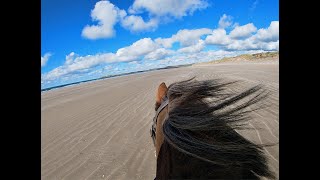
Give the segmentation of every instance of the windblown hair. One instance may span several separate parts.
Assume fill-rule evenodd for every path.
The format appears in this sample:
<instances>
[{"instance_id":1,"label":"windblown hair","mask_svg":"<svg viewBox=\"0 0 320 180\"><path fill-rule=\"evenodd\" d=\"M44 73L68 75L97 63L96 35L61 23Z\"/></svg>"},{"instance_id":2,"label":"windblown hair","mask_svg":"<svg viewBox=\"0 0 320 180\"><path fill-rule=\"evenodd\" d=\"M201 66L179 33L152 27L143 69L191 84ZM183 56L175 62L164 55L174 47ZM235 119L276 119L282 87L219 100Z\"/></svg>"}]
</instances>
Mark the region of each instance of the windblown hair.
<instances>
[{"instance_id":1,"label":"windblown hair","mask_svg":"<svg viewBox=\"0 0 320 180\"><path fill-rule=\"evenodd\" d=\"M273 173L269 170L266 158L263 152L263 145L256 145L243 137L234 130L237 129L245 129L247 121L250 120L249 112L259 109L259 106L252 110L252 106L268 96L268 91L264 90L262 86L258 85L239 93L231 91L230 86L238 83L238 81L226 82L220 79L203 81L197 81L193 79L175 83L169 86L167 94L169 101L168 111L169 115L163 126L165 141L179 151L183 153L217 166L228 169L232 171L244 171L248 172L257 179L261 176L269 178L275 178Z\"/></svg>"}]
</instances>

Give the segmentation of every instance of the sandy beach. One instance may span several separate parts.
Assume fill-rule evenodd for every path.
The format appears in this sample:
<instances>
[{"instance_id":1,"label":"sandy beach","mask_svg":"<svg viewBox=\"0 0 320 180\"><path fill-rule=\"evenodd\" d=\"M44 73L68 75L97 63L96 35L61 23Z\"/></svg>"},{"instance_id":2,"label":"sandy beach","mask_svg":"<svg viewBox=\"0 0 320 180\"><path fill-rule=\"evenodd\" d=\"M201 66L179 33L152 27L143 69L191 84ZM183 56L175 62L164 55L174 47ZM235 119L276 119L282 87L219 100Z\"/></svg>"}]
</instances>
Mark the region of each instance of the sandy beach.
<instances>
[{"instance_id":1,"label":"sandy beach","mask_svg":"<svg viewBox=\"0 0 320 180\"><path fill-rule=\"evenodd\" d=\"M272 143L279 142L279 60L251 62L232 62L216 64L202 64L202 65L160 70L94 81L42 92L41 99L41 173L42 179L72 179L76 180L83 179L154 179L156 168L155 150L149 132L150 125L154 114L155 93L159 83L164 82L168 85L174 82L187 79L194 76L199 80L218 78L224 78L244 81L238 88L243 90L253 85L262 84L271 92L270 97L266 100L270 107L252 114L253 120L249 123L253 130L241 132L247 138L256 143ZM277 177L279 173L279 145L264 148L268 157L271 170L275 172Z\"/></svg>"}]
</instances>

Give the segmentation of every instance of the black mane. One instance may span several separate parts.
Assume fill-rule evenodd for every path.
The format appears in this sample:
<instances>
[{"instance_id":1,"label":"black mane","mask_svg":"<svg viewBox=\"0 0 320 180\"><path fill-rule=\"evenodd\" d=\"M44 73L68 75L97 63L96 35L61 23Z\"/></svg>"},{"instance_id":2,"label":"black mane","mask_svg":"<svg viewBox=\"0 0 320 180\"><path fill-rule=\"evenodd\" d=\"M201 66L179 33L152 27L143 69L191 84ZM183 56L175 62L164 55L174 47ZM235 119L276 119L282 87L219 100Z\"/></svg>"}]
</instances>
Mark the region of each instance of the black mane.
<instances>
[{"instance_id":1,"label":"black mane","mask_svg":"<svg viewBox=\"0 0 320 180\"><path fill-rule=\"evenodd\" d=\"M169 86L167 95L169 99L169 116L163 125L163 129L165 140L163 146L172 146L177 151L175 157L178 151L182 156L192 158L202 162L216 167L216 172L223 171L233 174L237 174L241 172L248 175L247 177L258 179L260 175L269 178L275 178L273 173L269 170L266 158L262 150L263 145L257 145L249 141L236 132L235 129L241 129L246 128L246 122L251 118L247 115L252 111L260 108L250 109L250 107L268 96L268 92L260 85L255 86L240 93L232 92L229 87L239 82L234 81L232 82L225 82L220 79L203 81L198 81L191 79L189 80L175 83ZM180 158L181 162L186 161Z\"/></svg>"}]
</instances>

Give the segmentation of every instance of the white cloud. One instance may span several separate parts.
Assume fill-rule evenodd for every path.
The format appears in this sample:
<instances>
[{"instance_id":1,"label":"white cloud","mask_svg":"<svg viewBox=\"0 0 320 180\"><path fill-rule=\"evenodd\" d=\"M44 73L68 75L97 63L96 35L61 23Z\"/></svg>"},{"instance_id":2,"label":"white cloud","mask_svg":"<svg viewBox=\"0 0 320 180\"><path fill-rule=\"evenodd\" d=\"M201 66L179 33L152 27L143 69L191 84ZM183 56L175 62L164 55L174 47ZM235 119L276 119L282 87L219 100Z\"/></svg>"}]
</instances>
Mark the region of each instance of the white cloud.
<instances>
[{"instance_id":1,"label":"white cloud","mask_svg":"<svg viewBox=\"0 0 320 180\"><path fill-rule=\"evenodd\" d=\"M182 30L179 30L177 34L173 35L172 38L176 41L181 42L179 43L183 46L188 46L196 44L202 35L208 34L212 33L212 30L206 28L202 28L200 29L196 29L190 30L186 29Z\"/></svg>"},{"instance_id":2,"label":"white cloud","mask_svg":"<svg viewBox=\"0 0 320 180\"><path fill-rule=\"evenodd\" d=\"M278 41L266 43L263 47L264 48L260 48L262 49L271 51L272 50L277 50L278 52L279 48L279 40L276 40Z\"/></svg>"},{"instance_id":3,"label":"white cloud","mask_svg":"<svg viewBox=\"0 0 320 180\"><path fill-rule=\"evenodd\" d=\"M242 54L251 54L265 52L264 50L254 50L236 51L216 50L211 50L207 51L203 51L189 54L177 54L171 57L166 58L160 61L162 63L168 66L193 63L204 62L220 59L224 57L231 57L236 56Z\"/></svg>"},{"instance_id":4,"label":"white cloud","mask_svg":"<svg viewBox=\"0 0 320 180\"><path fill-rule=\"evenodd\" d=\"M166 48L171 48L173 43L176 41L172 39L174 38L156 38L155 41L156 43Z\"/></svg>"},{"instance_id":5,"label":"white cloud","mask_svg":"<svg viewBox=\"0 0 320 180\"><path fill-rule=\"evenodd\" d=\"M184 47L193 45L197 44L201 36L204 35L212 33L212 30L207 28L202 28L198 29L190 29L192 30L186 29L180 30L169 38L158 38L154 41L166 48L171 48L173 43L175 42L179 42L181 46L185 46Z\"/></svg>"},{"instance_id":6,"label":"white cloud","mask_svg":"<svg viewBox=\"0 0 320 180\"><path fill-rule=\"evenodd\" d=\"M194 45L182 48L177 51L180 53L194 53L199 52L205 48L205 43L204 41L200 39L198 43Z\"/></svg>"},{"instance_id":7,"label":"white cloud","mask_svg":"<svg viewBox=\"0 0 320 180\"><path fill-rule=\"evenodd\" d=\"M169 38L165 38L159 37L154 40L150 38L144 38L137 41L128 46L119 49L114 53L106 53L83 56L78 55L73 52L65 56L65 62L60 66L46 73L42 74L41 83L45 84L56 81L73 81L78 78L98 77L101 75L127 72L132 71L145 70L151 68L198 62L202 62L245 53L249 53L279 50L279 21L272 21L269 27L257 30L255 26L251 23L241 26L236 23L236 26L230 26L231 31L228 35L226 30L220 27L216 29L209 29L205 28L197 29L186 29L180 30ZM209 50L203 51L206 45L217 45L218 50ZM46 53L41 59L42 67L47 61L51 54ZM180 42L180 49L175 51L170 49L175 42ZM128 16L125 11L120 10L118 14L121 20ZM127 62L129 66L122 66L118 68L116 62ZM112 68L108 67L112 64Z\"/></svg>"},{"instance_id":8,"label":"white cloud","mask_svg":"<svg viewBox=\"0 0 320 180\"><path fill-rule=\"evenodd\" d=\"M116 53L117 58L121 59L134 60L135 60L141 56L145 55L155 50L160 47L150 38L144 38L137 41L131 45L123 48L120 48Z\"/></svg>"},{"instance_id":9,"label":"white cloud","mask_svg":"<svg viewBox=\"0 0 320 180\"><path fill-rule=\"evenodd\" d=\"M49 59L52 55L51 53L45 53L45 55L43 56L41 56L41 67L45 66Z\"/></svg>"},{"instance_id":10,"label":"white cloud","mask_svg":"<svg viewBox=\"0 0 320 180\"><path fill-rule=\"evenodd\" d=\"M279 40L275 42L268 42L258 41L254 41L254 38L249 38L245 40L238 40L234 41L230 44L225 47L226 49L234 51L247 50L263 50L268 51L275 50L279 50Z\"/></svg>"},{"instance_id":11,"label":"white cloud","mask_svg":"<svg viewBox=\"0 0 320 180\"><path fill-rule=\"evenodd\" d=\"M180 18L184 16L186 16L190 14L192 15L194 11L208 7L208 3L206 1L202 0L180 0L176 1L170 0L152 0L154 1L146 0L135 0L133 4L129 9L129 13L134 14L138 14L144 12L142 11L147 11L149 14L149 16L155 16L160 17L167 16L176 18Z\"/></svg>"},{"instance_id":12,"label":"white cloud","mask_svg":"<svg viewBox=\"0 0 320 180\"><path fill-rule=\"evenodd\" d=\"M212 34L207 36L205 40L206 44L221 45L226 45L231 43L231 40L226 33L227 32L223 29L216 29L212 31Z\"/></svg>"},{"instance_id":13,"label":"white cloud","mask_svg":"<svg viewBox=\"0 0 320 180\"><path fill-rule=\"evenodd\" d=\"M165 22L176 18L180 18L187 15L192 15L193 12L197 10L206 8L209 4L203 0L181 0L177 1L165 0L153 0L155 1L136 0L133 4L129 9L130 14L137 14L146 11L149 16L149 20L147 21L142 18L142 16L134 15L128 15L126 11L118 8L113 4L108 1L100 1L96 3L94 8L91 12L91 17L93 21L97 21L97 25L87 25L83 28L82 32L82 36L88 39L110 38L115 36L115 31L114 27L118 22L124 28L129 30L132 32L150 31L154 31L158 27L161 22Z\"/></svg>"},{"instance_id":14,"label":"white cloud","mask_svg":"<svg viewBox=\"0 0 320 180\"><path fill-rule=\"evenodd\" d=\"M64 65L60 66L45 74L42 77L43 80L54 80L61 77L69 74L80 73L85 73L89 71L92 67L99 65L103 63L109 63L117 61L113 53L98 54L96 55L78 56L73 52L66 56L66 62Z\"/></svg>"},{"instance_id":15,"label":"white cloud","mask_svg":"<svg viewBox=\"0 0 320 180\"><path fill-rule=\"evenodd\" d=\"M242 26L236 26L230 33L230 37L236 39L244 38L248 37L252 35L252 33L257 31L257 28L252 24L254 23L250 23Z\"/></svg>"},{"instance_id":16,"label":"white cloud","mask_svg":"<svg viewBox=\"0 0 320 180\"><path fill-rule=\"evenodd\" d=\"M279 22L277 21L272 21L267 29L262 28L257 31L257 33L246 39L242 40L235 40L228 44L225 48L229 50L265 50L269 51L274 50L279 50Z\"/></svg>"},{"instance_id":17,"label":"white cloud","mask_svg":"<svg viewBox=\"0 0 320 180\"><path fill-rule=\"evenodd\" d=\"M78 56L73 52L70 53L70 54L66 56L66 59L65 64L69 65L69 64L73 63L73 61L75 57L76 56Z\"/></svg>"},{"instance_id":18,"label":"white cloud","mask_svg":"<svg viewBox=\"0 0 320 180\"><path fill-rule=\"evenodd\" d=\"M115 34L114 26L116 23L118 19L119 9L111 3L108 1L100 1L96 3L94 8L91 12L91 16L93 21L98 21L98 25L93 25L89 26L89 25L85 26L82 32L82 36L89 39L109 38L114 36Z\"/></svg>"},{"instance_id":19,"label":"white cloud","mask_svg":"<svg viewBox=\"0 0 320 180\"><path fill-rule=\"evenodd\" d=\"M94 70L87 73L88 76L100 74L103 72L103 69L97 69L99 70Z\"/></svg>"},{"instance_id":20,"label":"white cloud","mask_svg":"<svg viewBox=\"0 0 320 180\"><path fill-rule=\"evenodd\" d=\"M159 23L157 19L153 18L154 19L151 19L147 22L144 21L141 16L129 15L131 16L124 16L121 20L121 24L124 28L128 29L133 32L136 32L148 30L154 30L158 27L158 23Z\"/></svg>"},{"instance_id":21,"label":"white cloud","mask_svg":"<svg viewBox=\"0 0 320 180\"><path fill-rule=\"evenodd\" d=\"M279 42L273 42L267 43L265 42L253 43L250 41L235 41L234 43L227 46L226 49L233 51L250 50L263 50L268 51L275 50L279 50Z\"/></svg>"},{"instance_id":22,"label":"white cloud","mask_svg":"<svg viewBox=\"0 0 320 180\"><path fill-rule=\"evenodd\" d=\"M170 55L174 53L174 51L163 48L160 48L156 50L151 52L144 57L144 59L149 60L159 60Z\"/></svg>"},{"instance_id":23,"label":"white cloud","mask_svg":"<svg viewBox=\"0 0 320 180\"><path fill-rule=\"evenodd\" d=\"M232 21L233 17L225 14L223 14L223 15L220 19L218 23L219 24L219 28L223 28L223 29L228 27L232 25L233 22Z\"/></svg>"},{"instance_id":24,"label":"white cloud","mask_svg":"<svg viewBox=\"0 0 320 180\"><path fill-rule=\"evenodd\" d=\"M138 63L138 61L132 61L127 64L130 64L137 65Z\"/></svg>"},{"instance_id":25,"label":"white cloud","mask_svg":"<svg viewBox=\"0 0 320 180\"><path fill-rule=\"evenodd\" d=\"M257 28L251 23L247 24L243 26L235 26L233 30L228 35L225 30L220 28L213 30L212 34L207 36L205 40L206 44L217 45L221 46L219 48L225 49L229 51L233 51L256 50L264 50L268 51L275 50L279 50L279 21L272 21L267 29L262 28L257 31Z\"/></svg>"},{"instance_id":26,"label":"white cloud","mask_svg":"<svg viewBox=\"0 0 320 180\"><path fill-rule=\"evenodd\" d=\"M117 53L108 53L98 54L94 55L80 56L73 52L66 56L66 59L64 64L43 75L42 78L43 81L54 80L64 77L73 75L74 74L83 74L87 73L91 69L95 67L106 63L123 62L128 62L137 60L142 58L142 56L146 55L154 51L156 55L153 56L161 56L156 53L161 54L161 51L155 51L160 47L156 43L149 38L143 38L133 43L132 45L118 49ZM169 54L169 49L166 53L164 54ZM152 59L152 54L148 56ZM95 71L98 72L100 71Z\"/></svg>"},{"instance_id":27,"label":"white cloud","mask_svg":"<svg viewBox=\"0 0 320 180\"><path fill-rule=\"evenodd\" d=\"M225 47L226 49L234 51L245 50L251 50L256 49L258 48L257 44L254 44L253 41L247 40L236 40L226 46Z\"/></svg>"},{"instance_id":28,"label":"white cloud","mask_svg":"<svg viewBox=\"0 0 320 180\"><path fill-rule=\"evenodd\" d=\"M273 21L269 24L271 25L266 29L259 29L255 37L258 40L268 42L273 41L277 41L279 38L279 21Z\"/></svg>"}]
</instances>

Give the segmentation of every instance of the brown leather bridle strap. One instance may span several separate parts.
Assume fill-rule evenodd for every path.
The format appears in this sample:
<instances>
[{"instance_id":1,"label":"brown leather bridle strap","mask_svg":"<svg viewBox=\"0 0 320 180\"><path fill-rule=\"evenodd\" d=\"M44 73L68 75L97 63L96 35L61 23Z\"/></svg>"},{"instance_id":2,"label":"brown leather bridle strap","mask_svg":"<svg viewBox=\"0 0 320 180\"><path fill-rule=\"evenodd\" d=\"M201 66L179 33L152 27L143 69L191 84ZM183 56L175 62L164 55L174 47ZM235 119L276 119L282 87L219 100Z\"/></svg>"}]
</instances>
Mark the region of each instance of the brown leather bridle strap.
<instances>
[{"instance_id":1,"label":"brown leather bridle strap","mask_svg":"<svg viewBox=\"0 0 320 180\"><path fill-rule=\"evenodd\" d=\"M153 117L153 122L152 126L150 130L151 137L153 138L153 142L155 145L156 131L157 120L160 113L168 104L169 102L169 98L168 100L167 96L164 96L162 100L162 102L160 106L157 110L154 119Z\"/></svg>"},{"instance_id":2,"label":"brown leather bridle strap","mask_svg":"<svg viewBox=\"0 0 320 180\"><path fill-rule=\"evenodd\" d=\"M163 97L162 102L159 108L157 109L156 114L153 120L156 124L157 120L157 119L161 111L168 105L169 101L170 100L166 97L168 96L164 96L164 99Z\"/></svg>"}]
</instances>

